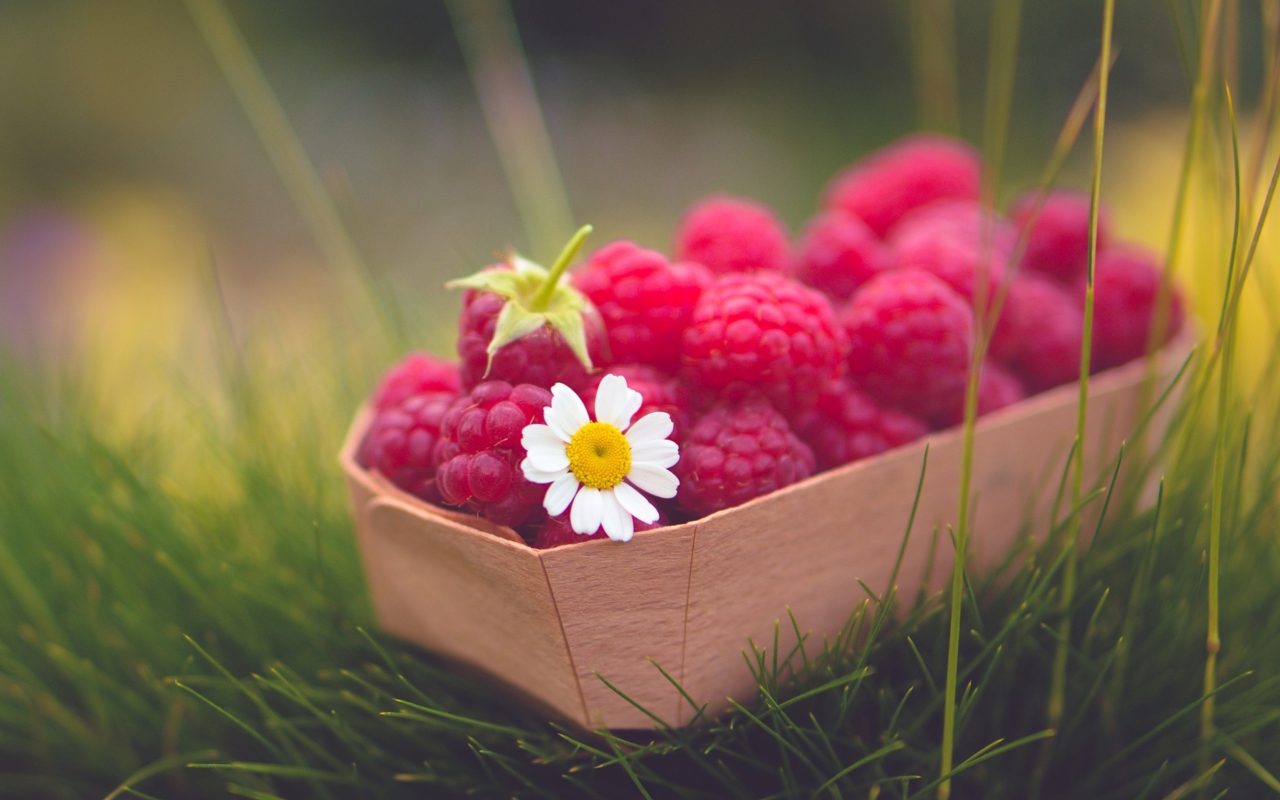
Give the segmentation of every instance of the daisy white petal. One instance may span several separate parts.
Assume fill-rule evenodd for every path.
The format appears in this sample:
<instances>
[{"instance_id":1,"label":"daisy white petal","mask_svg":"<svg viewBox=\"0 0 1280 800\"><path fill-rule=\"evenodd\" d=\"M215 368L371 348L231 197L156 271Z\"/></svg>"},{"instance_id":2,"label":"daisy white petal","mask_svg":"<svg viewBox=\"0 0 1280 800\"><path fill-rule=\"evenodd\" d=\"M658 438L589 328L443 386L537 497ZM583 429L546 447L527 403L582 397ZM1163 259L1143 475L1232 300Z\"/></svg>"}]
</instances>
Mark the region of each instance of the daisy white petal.
<instances>
[{"instance_id":1,"label":"daisy white petal","mask_svg":"<svg viewBox=\"0 0 1280 800\"><path fill-rule=\"evenodd\" d=\"M574 498L580 486L576 478L570 473L565 473L555 480L547 490L543 503L548 514L552 516L558 516L564 512Z\"/></svg>"},{"instance_id":2,"label":"daisy white petal","mask_svg":"<svg viewBox=\"0 0 1280 800\"><path fill-rule=\"evenodd\" d=\"M634 446L650 441L665 440L673 433L674 426L669 414L665 412L653 412L646 415L636 422L626 434L628 441Z\"/></svg>"},{"instance_id":3,"label":"daisy white petal","mask_svg":"<svg viewBox=\"0 0 1280 800\"><path fill-rule=\"evenodd\" d=\"M643 403L643 397L636 391L628 388L626 381L622 376L610 374L605 376L599 384L595 405L596 421L611 424L623 432L630 426L632 418Z\"/></svg>"},{"instance_id":4,"label":"daisy white petal","mask_svg":"<svg viewBox=\"0 0 1280 800\"><path fill-rule=\"evenodd\" d=\"M569 462L563 442L559 447L545 447L541 446L528 448L527 460L538 470L544 472L559 472L569 468Z\"/></svg>"},{"instance_id":5,"label":"daisy white petal","mask_svg":"<svg viewBox=\"0 0 1280 800\"><path fill-rule=\"evenodd\" d=\"M551 483L560 478L566 474L570 474L569 470L565 469L553 471L544 471L539 469L527 458L521 462L522 472L527 480L534 483L543 484Z\"/></svg>"},{"instance_id":6,"label":"daisy white petal","mask_svg":"<svg viewBox=\"0 0 1280 800\"><path fill-rule=\"evenodd\" d=\"M531 451L536 447L557 448L563 452L566 443L550 426L541 424L529 424L522 431L521 445L527 451Z\"/></svg>"},{"instance_id":7,"label":"daisy white petal","mask_svg":"<svg viewBox=\"0 0 1280 800\"><path fill-rule=\"evenodd\" d=\"M627 479L641 490L656 497L667 498L675 497L679 484L679 479L669 470L643 464L633 464Z\"/></svg>"},{"instance_id":8,"label":"daisy white petal","mask_svg":"<svg viewBox=\"0 0 1280 800\"><path fill-rule=\"evenodd\" d=\"M578 493L572 504L570 520L573 530L577 533L583 535L590 535L595 533L601 528L603 513L603 502L600 490L584 486Z\"/></svg>"},{"instance_id":9,"label":"daisy white petal","mask_svg":"<svg viewBox=\"0 0 1280 800\"><path fill-rule=\"evenodd\" d=\"M632 463L665 468L673 467L679 460L679 448L675 443L668 440L662 440L653 442L647 442L641 445L633 445L632 450Z\"/></svg>"},{"instance_id":10,"label":"daisy white petal","mask_svg":"<svg viewBox=\"0 0 1280 800\"><path fill-rule=\"evenodd\" d=\"M659 517L657 509L648 500L629 484L624 482L615 487L613 491L622 507L628 514L645 523L652 523L657 522Z\"/></svg>"},{"instance_id":11,"label":"daisy white petal","mask_svg":"<svg viewBox=\"0 0 1280 800\"><path fill-rule=\"evenodd\" d=\"M603 527L611 540L624 542L629 541L632 537L634 530L634 521L632 516L621 504L614 490L603 490L601 494L603 514L602 519Z\"/></svg>"},{"instance_id":12,"label":"daisy white petal","mask_svg":"<svg viewBox=\"0 0 1280 800\"><path fill-rule=\"evenodd\" d=\"M579 396L570 388L563 384L557 383L552 388L553 399L551 407L544 412L547 424L567 443L580 428L591 421L586 408Z\"/></svg>"}]
</instances>

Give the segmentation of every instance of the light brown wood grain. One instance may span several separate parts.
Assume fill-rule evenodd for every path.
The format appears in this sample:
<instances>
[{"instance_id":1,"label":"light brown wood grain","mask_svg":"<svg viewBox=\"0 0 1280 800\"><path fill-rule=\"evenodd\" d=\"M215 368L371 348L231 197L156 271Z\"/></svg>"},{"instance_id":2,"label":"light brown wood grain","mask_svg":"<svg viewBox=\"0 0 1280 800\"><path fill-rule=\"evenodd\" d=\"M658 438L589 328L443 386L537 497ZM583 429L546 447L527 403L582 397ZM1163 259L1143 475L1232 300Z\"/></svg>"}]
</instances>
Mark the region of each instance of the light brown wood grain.
<instances>
[{"instance_id":1,"label":"light brown wood grain","mask_svg":"<svg viewBox=\"0 0 1280 800\"><path fill-rule=\"evenodd\" d=\"M924 440L833 471L691 524L638 533L631 542L588 541L547 551L529 549L511 530L420 502L360 468L353 457L370 415L364 411L354 423L342 456L375 608L383 629L485 672L543 707L585 728L651 728L655 722L597 680L596 672L668 723L688 724L692 709L649 660L657 661L713 714L726 710L729 697L750 702L756 688L742 655L749 642L773 649L775 625L784 654L795 642L791 613L815 650L837 633L855 607L870 598L858 579L878 596L887 592L909 515L925 451ZM1046 535L1050 506L1074 438L1078 389L1067 385L979 420L973 464L974 514L969 569L989 571L1018 547ZM917 516L896 582L901 609L911 605L919 591L937 592L948 583L954 554L948 532L957 510L963 434L957 429L930 435L929 460ZM1136 363L1095 376L1091 385L1085 468L1089 481L1102 474L1136 423L1144 366ZM1189 334L1161 355L1161 389L1173 378L1191 346ZM1148 440L1159 440L1169 416L1159 415ZM1101 502L1083 514L1088 535Z\"/></svg>"}]
</instances>

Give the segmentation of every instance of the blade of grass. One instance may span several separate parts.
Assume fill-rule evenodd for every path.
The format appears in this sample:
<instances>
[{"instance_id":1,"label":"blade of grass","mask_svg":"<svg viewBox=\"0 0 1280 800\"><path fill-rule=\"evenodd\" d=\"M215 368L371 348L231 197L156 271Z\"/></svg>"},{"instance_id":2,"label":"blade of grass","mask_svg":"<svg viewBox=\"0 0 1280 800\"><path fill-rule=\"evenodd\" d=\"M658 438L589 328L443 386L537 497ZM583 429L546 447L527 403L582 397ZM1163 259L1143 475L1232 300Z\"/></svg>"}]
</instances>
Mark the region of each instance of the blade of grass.
<instances>
[{"instance_id":1,"label":"blade of grass","mask_svg":"<svg viewBox=\"0 0 1280 800\"><path fill-rule=\"evenodd\" d=\"M954 135L959 131L958 83L956 61L954 0L909 0L909 23L919 120L922 127Z\"/></svg>"}]
</instances>

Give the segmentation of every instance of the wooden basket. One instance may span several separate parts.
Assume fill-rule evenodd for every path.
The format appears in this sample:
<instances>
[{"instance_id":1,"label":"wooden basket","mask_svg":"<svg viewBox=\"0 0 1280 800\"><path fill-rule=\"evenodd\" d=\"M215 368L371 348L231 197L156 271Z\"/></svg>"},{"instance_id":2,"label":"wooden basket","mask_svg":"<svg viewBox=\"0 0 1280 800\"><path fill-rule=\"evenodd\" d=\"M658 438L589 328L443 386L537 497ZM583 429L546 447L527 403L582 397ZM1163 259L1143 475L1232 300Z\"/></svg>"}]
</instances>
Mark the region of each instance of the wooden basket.
<instances>
[{"instance_id":1,"label":"wooden basket","mask_svg":"<svg viewBox=\"0 0 1280 800\"><path fill-rule=\"evenodd\" d=\"M771 645L779 621L784 654L795 644L789 611L815 642L836 635L856 605L867 597L859 579L878 594L886 591L908 522L927 440L931 448L917 516L898 578L898 596L909 602L923 586L935 591L948 581L954 556L945 532L957 509L963 433L955 428L878 456L823 473L783 490L687 524L638 533L626 544L599 539L542 551L526 546L513 531L421 502L359 466L354 458L371 415L364 409L353 423L340 457L347 479L373 604L381 628L492 678L548 713L585 728L651 728L655 722L604 684L600 677L672 725L686 724L693 715L688 703L650 661L659 663L711 716L728 708L728 698L751 701L756 687L742 654L749 641ZM975 517L970 556L978 572L1005 557L1030 519L1047 528L1048 509L1075 435L1078 387L1070 384L978 420L973 467ZM1145 366L1140 360L1092 378L1086 453L1088 478L1096 478L1136 426ZM1174 381L1192 345L1189 333L1160 354L1158 392ZM1154 422L1148 441L1159 441L1167 424L1172 398Z\"/></svg>"}]
</instances>

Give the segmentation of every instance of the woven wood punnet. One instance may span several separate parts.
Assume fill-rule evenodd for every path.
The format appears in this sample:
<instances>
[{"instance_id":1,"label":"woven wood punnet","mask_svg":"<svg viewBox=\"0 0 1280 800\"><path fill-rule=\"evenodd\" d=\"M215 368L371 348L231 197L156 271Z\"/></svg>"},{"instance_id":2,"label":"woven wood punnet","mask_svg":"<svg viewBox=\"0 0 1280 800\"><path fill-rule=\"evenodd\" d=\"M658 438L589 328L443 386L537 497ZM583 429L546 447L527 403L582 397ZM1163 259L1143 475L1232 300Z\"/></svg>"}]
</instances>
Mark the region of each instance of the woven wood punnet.
<instances>
[{"instance_id":1,"label":"woven wood punnet","mask_svg":"<svg viewBox=\"0 0 1280 800\"><path fill-rule=\"evenodd\" d=\"M757 500L690 523L636 534L629 543L595 540L539 552L525 545L513 531L421 502L360 467L354 457L371 415L366 409L356 417L341 454L374 607L381 628L482 673L546 712L585 728L650 728L655 722L606 686L599 676L673 726L689 723L693 710L652 663L661 664L710 715L728 709L728 697L750 702L756 689L742 653L749 643L771 644L779 621L783 653L796 643L788 612L815 641L834 636L866 594L858 579L877 593L886 592L915 496L926 440L825 473ZM1078 386L1063 386L978 420L972 481L976 504L970 556L979 573L1007 555L1030 519L1043 524L1074 436ZM962 434L955 429L930 435L929 459L915 523L898 578L898 596L909 602L922 587L939 590L950 576L953 553L945 533L957 510ZM1091 381L1086 478L1096 478L1136 426L1145 365L1139 361L1095 376ZM1191 348L1187 335L1161 353L1158 392L1172 383ZM1154 422L1148 441L1161 439L1172 400Z\"/></svg>"}]
</instances>

